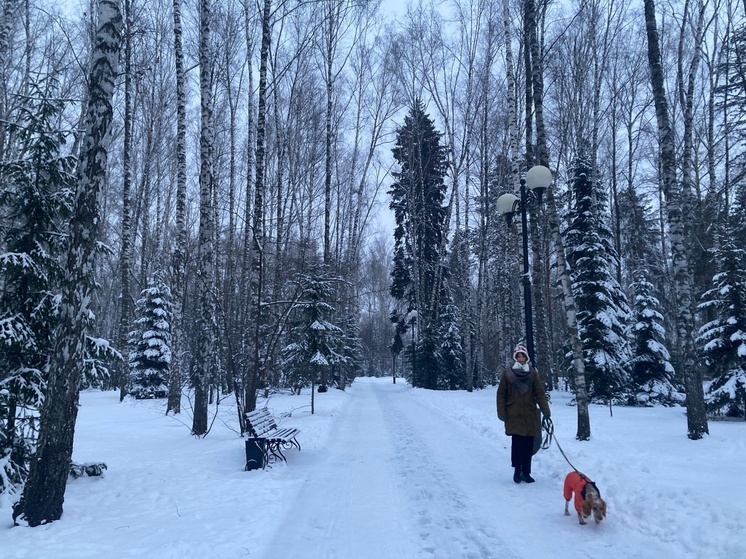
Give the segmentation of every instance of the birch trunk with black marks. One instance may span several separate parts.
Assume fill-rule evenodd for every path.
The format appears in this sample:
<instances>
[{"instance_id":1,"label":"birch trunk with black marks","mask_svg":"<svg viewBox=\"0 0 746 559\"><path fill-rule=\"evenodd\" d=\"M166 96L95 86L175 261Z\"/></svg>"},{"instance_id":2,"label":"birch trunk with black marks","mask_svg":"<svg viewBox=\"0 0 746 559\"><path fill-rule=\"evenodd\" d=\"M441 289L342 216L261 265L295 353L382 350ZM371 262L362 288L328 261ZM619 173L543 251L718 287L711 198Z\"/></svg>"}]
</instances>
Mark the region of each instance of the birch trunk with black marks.
<instances>
[{"instance_id":1,"label":"birch trunk with black marks","mask_svg":"<svg viewBox=\"0 0 746 559\"><path fill-rule=\"evenodd\" d=\"M327 267L331 262L331 240L332 170L334 135L333 111L334 107L334 85L335 77L333 65L338 42L339 25L344 2L326 2L323 8L325 15L323 38L324 77L326 100L325 123L324 205L323 261Z\"/></svg>"},{"instance_id":2,"label":"birch trunk with black marks","mask_svg":"<svg viewBox=\"0 0 746 559\"><path fill-rule=\"evenodd\" d=\"M675 139L669 116L655 12L654 0L645 0L644 4L648 49L648 61L658 128L662 190L666 201L668 226L672 257L673 288L677 312L676 322L677 338L677 369L683 371L686 394L688 437L693 440L701 439L708 431L708 427L701 374L695 363L693 334L694 324L692 293L692 283L686 243L686 203L687 193L682 190L689 184L679 185L676 176L677 167Z\"/></svg>"},{"instance_id":3,"label":"birch trunk with black marks","mask_svg":"<svg viewBox=\"0 0 746 559\"><path fill-rule=\"evenodd\" d=\"M180 414L181 391L183 383L183 349L184 343L183 314L185 291L185 262L187 243L186 218L186 184L187 180L186 157L186 97L185 88L186 80L184 64L181 10L181 0L173 0L175 77L176 87L176 193L175 207L176 243L172 254L171 267L172 314L172 352L173 358L170 370L167 409L166 413Z\"/></svg>"},{"instance_id":4,"label":"birch trunk with black marks","mask_svg":"<svg viewBox=\"0 0 746 559\"><path fill-rule=\"evenodd\" d=\"M62 302L60 306L60 326L50 371L46 397L41 413L40 428L37 450L31 462L29 476L20 501L14 508L14 520L20 515L32 527L58 520L62 516L65 491L71 460L81 381L83 374L87 340L93 317L91 305L96 287L95 260L100 225L99 198L106 180L107 156L106 142L113 115L112 101L118 69L122 24L119 2L115 0L100 0L98 7L98 22L88 83L88 100L86 112L86 128L77 171L77 187L70 227L70 242L62 289Z\"/></svg>"},{"instance_id":5,"label":"birch trunk with black marks","mask_svg":"<svg viewBox=\"0 0 746 559\"><path fill-rule=\"evenodd\" d=\"M572 352L572 361L574 373L574 386L578 419L576 435L576 439L582 441L589 440L591 436L591 430L582 343L578 331L577 310L570 277L570 271L565 256L564 247L560 232L560 223L553 189L549 188L546 193L547 217L549 227L555 247L555 256L559 273L563 299L563 303Z\"/></svg>"},{"instance_id":6,"label":"birch trunk with black marks","mask_svg":"<svg viewBox=\"0 0 746 559\"><path fill-rule=\"evenodd\" d=\"M547 218L555 248L555 252L562 290L566 318L573 356L574 380L578 419L576 438L580 440L590 440L591 433L582 344L579 335L575 300L571 285L568 266L565 257L564 246L560 232L560 224L553 190L550 186L546 194ZM528 30L529 46L532 79L527 87L531 86L536 128L536 163L549 167L549 156L547 147L546 130L543 117L543 68L538 38L536 12L533 0L526 0L526 25Z\"/></svg>"},{"instance_id":7,"label":"birch trunk with black marks","mask_svg":"<svg viewBox=\"0 0 746 559\"><path fill-rule=\"evenodd\" d=\"M475 326L473 350L475 378L466 377L470 385L482 386L485 381L484 374L485 362L484 347L486 316L485 310L487 305L488 291L488 243L487 236L490 225L489 207L490 161L489 151L487 147L490 143L490 107L487 101L490 85L491 69L498 46L498 20L494 22L490 21L487 33L484 64L480 80L480 86L483 102L480 108L479 143L481 147L479 163L478 231L477 266L477 279L475 305ZM513 93L516 86L513 82Z\"/></svg>"},{"instance_id":8,"label":"birch trunk with black marks","mask_svg":"<svg viewBox=\"0 0 746 559\"><path fill-rule=\"evenodd\" d=\"M548 296L544 289L548 272L543 255L544 237L545 228L540 226L541 215L539 205L529 199L528 211L530 216L529 222L532 260L531 277L533 303L532 307L535 336L535 362L548 389L552 388L552 372L553 368L549 346L549 339L546 308ZM535 151L528 151L541 159L539 164L548 166L548 154L545 146L540 148L539 138L544 136L543 106L543 66L540 58L542 50L536 28L538 24L534 2L528 2L527 14L534 23L529 28L528 36L530 47L526 49L530 54L531 65L530 80L531 93L526 96L531 99L535 113L536 123L537 147ZM527 161L529 168L535 162L529 157Z\"/></svg>"},{"instance_id":9,"label":"birch trunk with black marks","mask_svg":"<svg viewBox=\"0 0 746 559\"><path fill-rule=\"evenodd\" d=\"M256 407L257 392L264 370L261 348L262 310L262 300L264 277L264 227L266 136L268 74L269 53L271 37L271 0L264 0L261 23L262 29L258 92L255 161L254 206L252 225L253 234L252 275L252 293L255 298L253 333L253 364L246 388L245 403L245 411L253 411Z\"/></svg>"},{"instance_id":10,"label":"birch trunk with black marks","mask_svg":"<svg viewBox=\"0 0 746 559\"><path fill-rule=\"evenodd\" d=\"M8 111L7 102L9 94L8 89L8 80L7 76L8 66L11 56L11 37L16 11L19 3L15 0L5 0L0 29L0 160L6 160L7 138L6 128L8 124Z\"/></svg>"},{"instance_id":11,"label":"birch trunk with black marks","mask_svg":"<svg viewBox=\"0 0 746 559\"><path fill-rule=\"evenodd\" d=\"M240 354L243 370L241 377L241 394L236 394L239 419L243 432L243 420L242 411L246 410L248 387L251 382L252 373L249 369L247 352L250 347L253 334L251 318L252 300L252 273L253 249L252 206L249 202L254 197L253 186L253 180L255 169L255 152L252 148L255 144L255 113L254 90L254 72L252 63L255 51L255 37L252 31L254 28L250 2L245 2L243 6L244 26L247 63L247 111L246 136L247 154L243 220L244 224L243 233L241 263L241 281L240 288L244 294L239 303L240 329L241 333L240 346L237 350Z\"/></svg>"},{"instance_id":12,"label":"birch trunk with black marks","mask_svg":"<svg viewBox=\"0 0 746 559\"><path fill-rule=\"evenodd\" d=\"M194 390L194 408L192 433L197 436L206 435L208 428L207 413L210 383L214 373L215 327L215 302L214 279L215 275L213 190L214 176L213 164L212 79L212 63L210 43L210 25L211 11L210 0L200 0L200 37L199 44L201 111L200 156L200 181L199 235L197 258L197 296L200 302L200 310L197 327L199 339L192 372L192 382Z\"/></svg>"},{"instance_id":13,"label":"birch trunk with black marks","mask_svg":"<svg viewBox=\"0 0 746 559\"><path fill-rule=\"evenodd\" d=\"M132 136L133 113L132 106L132 0L124 0L124 32L123 36L124 44L124 107L122 173L122 205L121 228L120 267L120 317L117 335L117 349L126 354L125 349L127 345L128 334L132 325L133 313L130 283L132 251L131 241L132 237L131 202L132 167L132 151L133 147ZM115 381L119 388L121 402L127 393L129 375L128 365L125 361L115 365L116 377Z\"/></svg>"}]
</instances>

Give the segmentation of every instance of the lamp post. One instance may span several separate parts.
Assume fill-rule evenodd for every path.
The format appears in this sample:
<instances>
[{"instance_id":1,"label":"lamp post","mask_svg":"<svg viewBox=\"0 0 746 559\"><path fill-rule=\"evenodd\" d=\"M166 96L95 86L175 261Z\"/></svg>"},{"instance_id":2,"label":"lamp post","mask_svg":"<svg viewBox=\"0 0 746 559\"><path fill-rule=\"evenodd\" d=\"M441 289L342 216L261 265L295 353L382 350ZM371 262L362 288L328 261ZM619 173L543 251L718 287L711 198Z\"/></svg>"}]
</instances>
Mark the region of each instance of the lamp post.
<instances>
[{"instance_id":1,"label":"lamp post","mask_svg":"<svg viewBox=\"0 0 746 559\"><path fill-rule=\"evenodd\" d=\"M415 308L407 314L406 319L411 325L412 347L412 384L415 385L415 364L416 360L415 343L415 327L418 316L418 312Z\"/></svg>"},{"instance_id":2,"label":"lamp post","mask_svg":"<svg viewBox=\"0 0 746 559\"><path fill-rule=\"evenodd\" d=\"M500 215L504 215L509 227L516 212L520 210L522 225L523 269L524 312L526 335L526 343L530 359L535 360L534 349L532 303L531 298L531 285L529 269L528 244L528 221L527 214L528 194L527 190L535 195L539 203L545 190L551 185L552 179L551 171L545 166L537 165L528 170L525 176L520 178L520 199L512 194L503 194L497 200L497 210Z\"/></svg>"}]
</instances>

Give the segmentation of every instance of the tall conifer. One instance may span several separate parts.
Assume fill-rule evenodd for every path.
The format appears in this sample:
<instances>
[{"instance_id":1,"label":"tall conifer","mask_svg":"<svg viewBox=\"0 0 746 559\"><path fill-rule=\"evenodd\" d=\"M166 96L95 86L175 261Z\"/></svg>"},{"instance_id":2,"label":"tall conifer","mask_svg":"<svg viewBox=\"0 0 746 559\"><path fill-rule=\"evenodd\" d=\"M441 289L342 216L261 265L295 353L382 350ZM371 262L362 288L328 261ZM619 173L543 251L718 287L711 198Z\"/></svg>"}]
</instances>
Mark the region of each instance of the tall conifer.
<instances>
[{"instance_id":1,"label":"tall conifer","mask_svg":"<svg viewBox=\"0 0 746 559\"><path fill-rule=\"evenodd\" d=\"M573 203L570 213L570 224L567 234L568 259L573 273L573 287L578 307L578 320L587 374L590 381L590 395L607 402L620 394L627 381L623 364L627 361L628 351L625 334L625 325L630 312L624 292L615 278L614 267L617 257L611 238L611 232L605 220L607 216L607 196L597 178L592 163L583 155L579 155L574 162L570 187Z\"/></svg>"},{"instance_id":2,"label":"tall conifer","mask_svg":"<svg viewBox=\"0 0 746 559\"><path fill-rule=\"evenodd\" d=\"M395 180L389 192L391 196L390 208L394 211L396 222L394 234L394 267L392 274L391 294L396 299L403 301L408 311L417 310L417 318L414 331L420 337L422 347L434 348L440 345L437 339L425 339L426 336L436 337L441 330L438 322L442 308L447 300L443 246L446 212L444 201L446 189L444 180L447 170L446 148L441 143L441 134L436 130L433 120L425 113L424 104L418 99L413 103L403 125L398 130L393 155L400 168L393 173ZM435 367L420 375L415 370L413 382L418 386L437 388L439 374L436 361L427 363ZM420 361L421 368L432 357L426 349ZM419 358L413 355L415 368Z\"/></svg>"}]
</instances>

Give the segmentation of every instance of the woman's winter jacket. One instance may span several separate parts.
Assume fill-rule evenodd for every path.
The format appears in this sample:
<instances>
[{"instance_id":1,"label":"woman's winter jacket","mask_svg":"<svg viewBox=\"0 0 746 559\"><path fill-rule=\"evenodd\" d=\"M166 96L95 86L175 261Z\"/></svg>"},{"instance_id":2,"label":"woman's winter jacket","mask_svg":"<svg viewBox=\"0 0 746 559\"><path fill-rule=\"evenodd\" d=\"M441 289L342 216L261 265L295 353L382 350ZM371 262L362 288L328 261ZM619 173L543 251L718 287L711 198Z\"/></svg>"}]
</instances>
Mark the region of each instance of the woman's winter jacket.
<instances>
[{"instance_id":1,"label":"woman's winter jacket","mask_svg":"<svg viewBox=\"0 0 746 559\"><path fill-rule=\"evenodd\" d=\"M505 431L507 435L536 436L541 436L541 421L537 412L537 405L548 418L551 414L543 383L536 369L531 367L528 379L528 390L523 393L516 387L516 376L512 369L506 369L501 376L497 392L497 414L499 419L505 422Z\"/></svg>"}]
</instances>

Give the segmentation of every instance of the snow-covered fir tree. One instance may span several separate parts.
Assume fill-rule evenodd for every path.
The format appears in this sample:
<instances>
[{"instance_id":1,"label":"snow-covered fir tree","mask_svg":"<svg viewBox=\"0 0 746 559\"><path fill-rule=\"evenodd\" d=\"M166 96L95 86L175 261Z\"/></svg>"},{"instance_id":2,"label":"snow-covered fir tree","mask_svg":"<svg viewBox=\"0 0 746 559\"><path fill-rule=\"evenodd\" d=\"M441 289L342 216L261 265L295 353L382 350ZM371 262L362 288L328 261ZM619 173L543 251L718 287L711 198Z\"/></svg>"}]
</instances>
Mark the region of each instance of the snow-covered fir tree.
<instances>
[{"instance_id":1,"label":"snow-covered fir tree","mask_svg":"<svg viewBox=\"0 0 746 559\"><path fill-rule=\"evenodd\" d=\"M609 402L619 395L627 384L627 376L624 366L629 356L625 330L630 311L625 294L616 279L614 271L617 261L617 255L612 242L612 235L607 223L607 196L597 176L592 163L586 155L580 154L574 160L569 190L573 202L569 213L569 226L566 234L568 258L572 272L573 288L578 308L578 322L591 398Z\"/></svg>"},{"instance_id":2,"label":"snow-covered fir tree","mask_svg":"<svg viewBox=\"0 0 746 559\"><path fill-rule=\"evenodd\" d=\"M141 297L136 303L134 327L129 334L128 343L132 349L129 354L130 380L129 394L139 399L154 398L165 398L168 394L168 383L171 360L171 297L170 288L159 278L157 277L150 281L150 285L141 292Z\"/></svg>"},{"instance_id":3,"label":"snow-covered fir tree","mask_svg":"<svg viewBox=\"0 0 746 559\"><path fill-rule=\"evenodd\" d=\"M713 251L713 258L717 271L712 279L712 288L704 293L698 309L711 313L712 319L700 328L698 340L704 353L712 380L706 395L706 402L709 412L718 415L746 418L746 249L735 243L732 229L727 229L717 235L718 244Z\"/></svg>"},{"instance_id":4,"label":"snow-covered fir tree","mask_svg":"<svg viewBox=\"0 0 746 559\"><path fill-rule=\"evenodd\" d=\"M446 187L444 180L447 170L447 150L441 143L441 133L436 130L433 120L426 114L423 102L418 99L412 104L403 125L397 129L396 144L391 151L400 169L392 173L395 180L389 191L391 198L390 207L394 213L396 224L394 232L394 267L392 273L391 295L406 306L407 313L417 310L417 319L412 331L420 338L415 345L422 348L422 356L410 352L410 363L414 371L412 381L414 385L434 389L439 385L438 379L444 374L432 353L442 344L438 337L441 330L439 319L442 308L448 301L446 284L447 276L445 237L446 208L444 202Z\"/></svg>"},{"instance_id":5,"label":"snow-covered fir tree","mask_svg":"<svg viewBox=\"0 0 746 559\"><path fill-rule=\"evenodd\" d=\"M31 83L31 91L20 111L19 119L9 127L19 145L15 151L20 157L1 163L0 210L3 216L2 241L0 254L0 494L22 483L27 475L29 459L35 445L38 425L38 410L43 400L58 314L59 293L62 274L61 260L67 245L66 220L70 215L73 191L75 157L61 154L61 147L65 145L67 133L56 127L64 105L57 94L54 79L42 84Z\"/></svg>"},{"instance_id":6,"label":"snow-covered fir tree","mask_svg":"<svg viewBox=\"0 0 746 559\"><path fill-rule=\"evenodd\" d=\"M332 383L334 367L348 359L344 354L344 331L330 321L335 309L328 301L333 300L335 285L340 281L339 277L323 273L296 274L296 282L299 294L292 306L288 341L282 351L284 369L287 383L297 389L311 385Z\"/></svg>"},{"instance_id":7,"label":"snow-covered fir tree","mask_svg":"<svg viewBox=\"0 0 746 559\"><path fill-rule=\"evenodd\" d=\"M443 373L439 379L439 388L449 390L459 390L466 389L465 360L465 354L459 327L461 323L460 310L456 305L447 304L442 315L440 338L441 344L437 354L440 362L440 367Z\"/></svg>"},{"instance_id":8,"label":"snow-covered fir tree","mask_svg":"<svg viewBox=\"0 0 746 559\"><path fill-rule=\"evenodd\" d=\"M342 334L339 338L339 345L337 352L344 357L334 369L332 380L340 387L346 387L354 380L356 376L362 372L364 359L363 354L363 344L360 335L359 321L355 319L355 315L351 315L343 322L342 329Z\"/></svg>"},{"instance_id":9,"label":"snow-covered fir tree","mask_svg":"<svg viewBox=\"0 0 746 559\"><path fill-rule=\"evenodd\" d=\"M631 323L632 357L626 365L630 378L630 382L626 390L627 394L626 400L629 405L648 406L659 404L666 405L683 404L684 396L673 384L674 369L670 362L670 354L665 344L666 334L663 324L663 317L659 310L660 306L659 300L654 296L654 285L648 281L645 271L639 270L635 273L636 279L631 287L635 296Z\"/></svg>"},{"instance_id":10,"label":"snow-covered fir tree","mask_svg":"<svg viewBox=\"0 0 746 559\"><path fill-rule=\"evenodd\" d=\"M639 270L645 270L646 279L655 285L664 288L665 284L663 279L666 266L659 248L660 240L658 217L653 204L649 197L638 193L634 185L630 185L619 194L619 227L618 231L620 238L621 252L624 256L622 266L622 280L625 285L630 285L636 281L635 273ZM659 292L658 299L662 298Z\"/></svg>"}]
</instances>

